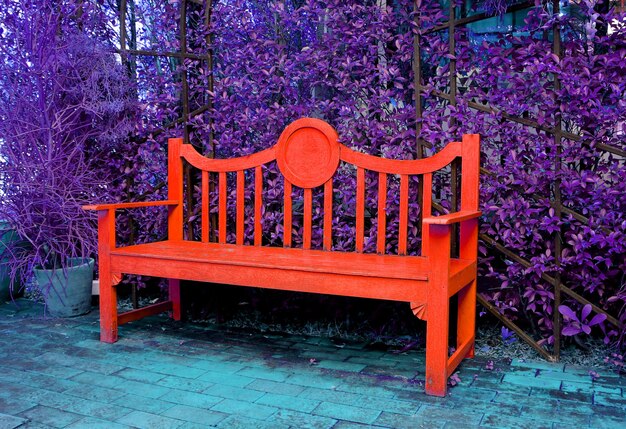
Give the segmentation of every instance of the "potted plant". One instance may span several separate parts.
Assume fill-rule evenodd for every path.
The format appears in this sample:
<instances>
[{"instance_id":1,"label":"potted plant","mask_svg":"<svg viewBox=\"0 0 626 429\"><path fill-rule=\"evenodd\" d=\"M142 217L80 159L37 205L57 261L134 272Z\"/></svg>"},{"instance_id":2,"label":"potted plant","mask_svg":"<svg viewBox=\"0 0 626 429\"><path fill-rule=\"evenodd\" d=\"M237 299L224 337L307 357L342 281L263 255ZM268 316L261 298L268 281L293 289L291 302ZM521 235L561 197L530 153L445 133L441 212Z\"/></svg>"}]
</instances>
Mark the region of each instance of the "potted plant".
<instances>
[{"instance_id":1,"label":"potted plant","mask_svg":"<svg viewBox=\"0 0 626 429\"><path fill-rule=\"evenodd\" d=\"M58 268L52 268L34 267L34 274L46 302L46 306L50 314L57 317L72 317L88 313L91 308L91 297L94 263L94 258L67 258L63 266Z\"/></svg>"},{"instance_id":2,"label":"potted plant","mask_svg":"<svg viewBox=\"0 0 626 429\"><path fill-rule=\"evenodd\" d=\"M4 220L0 220L0 304L12 299L19 290L19 281L14 277L9 265L9 256L13 253L23 250L23 247L18 235L8 222Z\"/></svg>"},{"instance_id":3,"label":"potted plant","mask_svg":"<svg viewBox=\"0 0 626 429\"><path fill-rule=\"evenodd\" d=\"M2 41L0 45L0 164L0 219L6 219L28 246L22 253L7 252L5 262L13 277L35 275L50 313L56 316L72 316L88 312L90 308L94 261L97 244L96 231L81 206L89 201L107 199L108 193L106 186L110 166L102 164L99 153L114 151L115 142L127 137L131 129L134 105L129 80L123 67L109 50L99 44L77 24L77 8L73 3L43 2L40 7L14 6L23 10L3 16Z\"/></svg>"}]
</instances>

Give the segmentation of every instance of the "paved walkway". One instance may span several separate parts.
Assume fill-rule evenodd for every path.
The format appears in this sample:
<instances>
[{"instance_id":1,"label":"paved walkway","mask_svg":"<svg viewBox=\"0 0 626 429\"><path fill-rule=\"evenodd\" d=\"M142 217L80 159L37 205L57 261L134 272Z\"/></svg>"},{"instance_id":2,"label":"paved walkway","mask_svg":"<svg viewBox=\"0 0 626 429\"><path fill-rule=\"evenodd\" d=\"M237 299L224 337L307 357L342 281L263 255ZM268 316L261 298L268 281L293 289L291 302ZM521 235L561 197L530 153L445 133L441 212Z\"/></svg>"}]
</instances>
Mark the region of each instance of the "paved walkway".
<instances>
[{"instance_id":1,"label":"paved walkway","mask_svg":"<svg viewBox=\"0 0 626 429\"><path fill-rule=\"evenodd\" d=\"M221 428L390 428L462 428L485 427L524 428L626 428L626 379L611 373L601 373L598 381L593 381L585 368L539 362L496 362L493 366L481 357L463 363L458 374L461 381L446 398L428 397L423 392L424 352L412 352L400 355L367 349L363 344L334 344L325 338L237 333L173 322L157 316L122 327L120 341L112 346L98 342L97 312L74 319L43 319L41 306L20 300L20 311L10 304L0 304L0 428L200 428L214 426Z\"/></svg>"}]
</instances>

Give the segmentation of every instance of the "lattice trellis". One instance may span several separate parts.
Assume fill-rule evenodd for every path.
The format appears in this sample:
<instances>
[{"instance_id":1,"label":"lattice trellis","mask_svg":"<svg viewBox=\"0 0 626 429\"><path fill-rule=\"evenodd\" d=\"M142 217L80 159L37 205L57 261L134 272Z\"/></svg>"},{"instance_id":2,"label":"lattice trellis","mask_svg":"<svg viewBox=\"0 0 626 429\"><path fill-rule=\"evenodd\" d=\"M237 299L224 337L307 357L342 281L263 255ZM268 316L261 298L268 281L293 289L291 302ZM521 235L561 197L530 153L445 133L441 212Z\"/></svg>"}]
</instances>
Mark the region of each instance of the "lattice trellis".
<instances>
[{"instance_id":1,"label":"lattice trellis","mask_svg":"<svg viewBox=\"0 0 626 429\"><path fill-rule=\"evenodd\" d=\"M212 15L213 0L179 0L178 49L174 50L155 51L137 48L136 29L131 29L130 36L126 24L134 6L133 0L118 0L118 15L120 27L120 41L119 54L132 70L135 58L140 56L163 57L173 59L179 63L178 71L182 90L180 94L181 116L152 135L160 134L173 127L187 124L190 119L212 110L213 102L209 95L202 103L190 101L187 67L179 67L188 60L196 61L211 70L213 69L213 56L210 37L207 31L206 52L189 52L187 48L188 14L190 10L202 11L205 29L210 26ZM500 314L498 310L482 296L478 296L479 303L516 333L546 359L559 360L561 345L561 317L557 309L564 294L583 304L590 304L596 313L605 314L609 323L621 328L619 320L582 296L563 283L559 274L552 276L542 272L541 278L553 287L554 293L553 329L554 345L552 353L545 349L517 324ZM470 16L464 16L460 7L450 0L448 20L421 33L421 36L437 32L447 32L449 53L451 57L449 87L444 91L433 91L430 95L456 106L458 95L456 62L455 29L493 17L491 13L480 13ZM539 123L535 120L508 114L504 112L498 112L503 119L549 134L554 138L555 145L558 149L563 139L584 143L580 136L562 129L561 118L555 118L554 126ZM420 42L420 34L414 38L414 56L413 61L416 114L419 120L424 114L424 104ZM558 217L568 215L588 226L589 218L563 205L559 182L552 184L551 205ZM531 262L507 248L488 235L482 233L479 238L505 258L526 267L531 266ZM553 31L552 53L561 56L561 30L555 25ZM626 152L619 148L599 143L595 149L626 158ZM535 0L517 3L506 8L506 13L516 12L535 6ZM471 101L467 105L478 112L494 113L495 109L490 106ZM554 239L554 248L558 267L562 246L562 234L557 232ZM418 157L423 157L430 144L418 138L416 144ZM558 0L549 0L554 13L558 13L560 5ZM213 76L209 73L207 88L212 92L214 87ZM557 149L554 166L557 170L562 161ZM183 126L185 142L189 140L189 127ZM452 168L452 183L457 184L456 168ZM209 135L209 148L214 151L213 135ZM554 84L556 89L560 88L560 82L555 75ZM483 167L482 175L494 174ZM419 136L421 124L418 119L416 126ZM192 178L187 174L188 187L192 184ZM456 201L452 200L452 210L456 210ZM455 196L457 191L453 185L451 192ZM415 0L415 8L421 3ZM536 194L535 198L546 198Z\"/></svg>"}]
</instances>

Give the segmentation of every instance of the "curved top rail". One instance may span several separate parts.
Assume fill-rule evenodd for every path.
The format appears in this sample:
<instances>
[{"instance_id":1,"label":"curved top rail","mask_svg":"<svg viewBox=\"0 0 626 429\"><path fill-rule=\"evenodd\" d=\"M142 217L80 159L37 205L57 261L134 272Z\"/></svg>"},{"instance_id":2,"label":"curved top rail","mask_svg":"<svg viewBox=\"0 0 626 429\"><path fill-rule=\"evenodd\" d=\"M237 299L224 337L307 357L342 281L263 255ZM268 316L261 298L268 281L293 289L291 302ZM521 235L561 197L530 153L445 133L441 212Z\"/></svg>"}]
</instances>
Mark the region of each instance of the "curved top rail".
<instances>
[{"instance_id":1,"label":"curved top rail","mask_svg":"<svg viewBox=\"0 0 626 429\"><path fill-rule=\"evenodd\" d=\"M221 159L214 159L208 158L202 155L190 144L183 144L181 147L181 156L187 160L190 164L199 169L211 172L233 172L252 168L263 165L276 159L276 145L270 148L250 155L235 158Z\"/></svg>"},{"instance_id":2,"label":"curved top rail","mask_svg":"<svg viewBox=\"0 0 626 429\"><path fill-rule=\"evenodd\" d=\"M433 172L444 167L453 161L456 157L461 156L461 149L462 147L460 142L451 142L440 151L430 157L416 160L394 160L370 155L355 151L342 144L340 146L340 159L361 168L382 173L393 174L416 175Z\"/></svg>"},{"instance_id":3,"label":"curved top rail","mask_svg":"<svg viewBox=\"0 0 626 429\"><path fill-rule=\"evenodd\" d=\"M440 151L430 157L416 160L394 160L361 153L335 141L339 153L338 159L364 169L382 173L393 174L416 175L433 172L444 167L453 161L456 157L461 156L462 146L461 142L451 142ZM190 164L199 169L211 172L232 172L254 168L275 160L281 155L281 141L268 149L249 155L235 158L221 159L212 159L201 155L191 144L182 144L180 151L180 156L186 159ZM310 136L303 141L307 146L314 143ZM331 178L338 164L334 164L332 171L329 171ZM309 126L307 121L301 128L305 125ZM301 173L305 175L306 171Z\"/></svg>"}]
</instances>

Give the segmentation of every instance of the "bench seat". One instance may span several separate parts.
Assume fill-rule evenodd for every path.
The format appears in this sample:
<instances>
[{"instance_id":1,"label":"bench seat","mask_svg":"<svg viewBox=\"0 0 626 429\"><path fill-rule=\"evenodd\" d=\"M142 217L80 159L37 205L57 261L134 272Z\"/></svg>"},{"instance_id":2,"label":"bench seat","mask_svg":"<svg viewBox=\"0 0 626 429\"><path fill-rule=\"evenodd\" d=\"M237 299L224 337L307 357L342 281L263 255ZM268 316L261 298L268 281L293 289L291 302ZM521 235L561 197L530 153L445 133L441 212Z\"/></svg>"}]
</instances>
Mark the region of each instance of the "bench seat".
<instances>
[{"instance_id":1,"label":"bench seat","mask_svg":"<svg viewBox=\"0 0 626 429\"><path fill-rule=\"evenodd\" d=\"M335 252L261 246L241 246L225 244L169 240L120 248L111 251L111 270L115 272L168 278L176 276L182 280L190 280L316 293L411 302L425 302L429 266L428 259L424 257ZM450 291L451 295L471 281L474 275L475 265L472 261L452 258L450 265Z\"/></svg>"}]
</instances>

